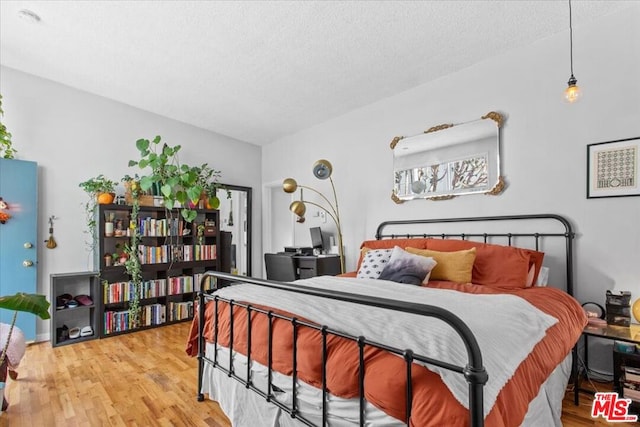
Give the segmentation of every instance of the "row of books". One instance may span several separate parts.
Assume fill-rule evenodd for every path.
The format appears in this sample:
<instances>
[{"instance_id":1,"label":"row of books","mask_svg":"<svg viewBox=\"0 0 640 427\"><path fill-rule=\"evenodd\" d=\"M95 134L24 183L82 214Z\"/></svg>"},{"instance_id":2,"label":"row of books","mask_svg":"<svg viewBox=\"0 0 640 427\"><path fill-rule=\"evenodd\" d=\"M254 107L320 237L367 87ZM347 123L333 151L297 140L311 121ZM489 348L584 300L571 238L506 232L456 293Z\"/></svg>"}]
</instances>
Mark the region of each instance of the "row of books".
<instances>
[{"instance_id":1,"label":"row of books","mask_svg":"<svg viewBox=\"0 0 640 427\"><path fill-rule=\"evenodd\" d=\"M208 277L207 277L203 285L203 291L207 291L212 290L215 288L215 284L217 283L217 278L210 276ZM196 292L200 290L200 283L204 274L202 273L197 273L192 277L194 277L195 289Z\"/></svg>"},{"instance_id":2,"label":"row of books","mask_svg":"<svg viewBox=\"0 0 640 427\"><path fill-rule=\"evenodd\" d=\"M194 291L194 276L180 276L178 277L172 277L168 279L168 294L173 295L185 293Z\"/></svg>"},{"instance_id":3,"label":"row of books","mask_svg":"<svg viewBox=\"0 0 640 427\"><path fill-rule=\"evenodd\" d=\"M624 374L622 381L622 387L624 399L625 398L631 399L637 402L640 402L640 368L636 367L628 366L623 366Z\"/></svg>"},{"instance_id":4,"label":"row of books","mask_svg":"<svg viewBox=\"0 0 640 427\"><path fill-rule=\"evenodd\" d=\"M141 236L157 237L174 236L183 236L183 221L178 218L165 218L159 219L150 217L138 218L138 229Z\"/></svg>"},{"instance_id":5,"label":"row of books","mask_svg":"<svg viewBox=\"0 0 640 427\"><path fill-rule=\"evenodd\" d=\"M131 317L128 311L106 311L104 314L104 333L107 334L122 332L132 329L131 321ZM166 306L162 304L152 304L141 307L141 322L140 326L147 326L158 325L166 322Z\"/></svg>"},{"instance_id":6,"label":"row of books","mask_svg":"<svg viewBox=\"0 0 640 427\"><path fill-rule=\"evenodd\" d=\"M140 299L146 299L193 292L198 292L200 289L200 282L204 273L195 273L197 274L172 277L165 279L158 279L143 281L139 287L139 295ZM132 281L120 281L111 283L103 282L103 300L105 304L110 304L131 301L134 291L134 287ZM205 291L214 289L216 278L212 277L208 277L203 285Z\"/></svg>"},{"instance_id":7,"label":"row of books","mask_svg":"<svg viewBox=\"0 0 640 427\"><path fill-rule=\"evenodd\" d=\"M156 246L138 245L138 252L141 264L153 264L173 262L186 262L208 260L213 260L217 259L217 246L213 244L209 245L164 245Z\"/></svg>"},{"instance_id":8,"label":"row of books","mask_svg":"<svg viewBox=\"0 0 640 427\"><path fill-rule=\"evenodd\" d=\"M103 288L103 300L105 304L125 302L131 300L134 294L134 287L132 282L128 281L121 281L123 282L104 283ZM166 295L167 279L156 279L152 280L144 281L139 285L139 297L142 299L160 297Z\"/></svg>"},{"instance_id":9,"label":"row of books","mask_svg":"<svg viewBox=\"0 0 640 427\"><path fill-rule=\"evenodd\" d=\"M193 317L193 302L190 301L186 302L173 302L169 303L169 320L174 321L187 319Z\"/></svg>"}]
</instances>

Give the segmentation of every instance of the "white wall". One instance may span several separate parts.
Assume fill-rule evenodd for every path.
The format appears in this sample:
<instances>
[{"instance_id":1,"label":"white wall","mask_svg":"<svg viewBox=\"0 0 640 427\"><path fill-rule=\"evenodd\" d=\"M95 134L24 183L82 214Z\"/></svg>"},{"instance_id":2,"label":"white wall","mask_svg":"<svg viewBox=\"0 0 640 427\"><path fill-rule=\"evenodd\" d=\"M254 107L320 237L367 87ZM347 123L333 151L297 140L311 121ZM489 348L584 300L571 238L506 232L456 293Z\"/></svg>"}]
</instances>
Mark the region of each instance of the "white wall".
<instances>
[{"instance_id":1,"label":"white wall","mask_svg":"<svg viewBox=\"0 0 640 427\"><path fill-rule=\"evenodd\" d=\"M631 289L634 299L640 296L640 197L586 199L586 144L640 136L640 5L636 4L621 13L605 17L596 22L574 28L574 71L585 96L578 104L564 104L562 97L569 75L568 31L389 98L277 141L263 149L263 182L278 181L290 176L329 195L331 190L327 183L316 180L311 173L312 162L322 157L333 163L347 253L347 270L354 270L360 242L373 237L377 225L383 220L535 213L558 213L568 217L577 231L576 249L577 293L578 300L604 302L605 289ZM414 135L433 125L474 120L492 110L503 112L507 117L502 133L503 172L509 187L499 196L470 195L439 202L419 200L397 205L391 201L392 179L392 153L388 145L395 135ZM296 228L296 244L307 244L309 221ZM289 224L288 206L282 206L280 220ZM323 228L331 229L329 220Z\"/></svg>"},{"instance_id":2,"label":"white wall","mask_svg":"<svg viewBox=\"0 0 640 427\"><path fill-rule=\"evenodd\" d=\"M2 67L0 71L0 92L3 96L4 122L10 132L18 158L37 162L39 173L39 275L38 292L46 294L52 302L56 296L49 296L49 274L91 270L93 266L85 245L85 218L82 206L87 196L77 184L100 173L117 181L126 174L133 174L137 170L128 167L128 160L140 158L134 144L138 138L152 139L158 134L170 145L181 144L180 159L183 163L198 165L205 162L222 172L221 182L252 187L255 206L260 206L261 158L260 147L182 123L8 68ZM254 271L261 271L261 228L259 210L254 209L254 254ZM54 236L59 246L52 250L44 248L43 242L48 236L48 218L52 215L58 217L54 224ZM39 321L37 330L40 339L47 339L49 327L48 322Z\"/></svg>"}]
</instances>

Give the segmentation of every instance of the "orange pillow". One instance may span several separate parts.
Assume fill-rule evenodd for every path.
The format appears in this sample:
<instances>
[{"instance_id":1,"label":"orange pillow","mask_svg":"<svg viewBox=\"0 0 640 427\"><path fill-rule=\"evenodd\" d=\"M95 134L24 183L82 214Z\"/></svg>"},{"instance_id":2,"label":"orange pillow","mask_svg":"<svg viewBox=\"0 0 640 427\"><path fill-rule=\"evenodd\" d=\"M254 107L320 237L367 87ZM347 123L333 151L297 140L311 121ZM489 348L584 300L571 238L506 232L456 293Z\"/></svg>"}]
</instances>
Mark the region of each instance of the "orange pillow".
<instances>
[{"instance_id":1,"label":"orange pillow","mask_svg":"<svg viewBox=\"0 0 640 427\"><path fill-rule=\"evenodd\" d=\"M433 258L437 263L431 272L429 280L442 280L460 283L470 283L472 279L472 274L475 258L476 260L476 248L472 248L460 251L451 251L443 252L426 249L420 249L409 247L405 250L410 253Z\"/></svg>"},{"instance_id":2,"label":"orange pillow","mask_svg":"<svg viewBox=\"0 0 640 427\"><path fill-rule=\"evenodd\" d=\"M477 251L473 269L472 282L476 284L491 286L521 288L527 287L530 267L533 263L536 267L533 279L535 283L544 254L536 251L509 246L497 245L465 240L445 239L430 239L427 243L427 248L440 251L455 251L475 247Z\"/></svg>"}]
</instances>

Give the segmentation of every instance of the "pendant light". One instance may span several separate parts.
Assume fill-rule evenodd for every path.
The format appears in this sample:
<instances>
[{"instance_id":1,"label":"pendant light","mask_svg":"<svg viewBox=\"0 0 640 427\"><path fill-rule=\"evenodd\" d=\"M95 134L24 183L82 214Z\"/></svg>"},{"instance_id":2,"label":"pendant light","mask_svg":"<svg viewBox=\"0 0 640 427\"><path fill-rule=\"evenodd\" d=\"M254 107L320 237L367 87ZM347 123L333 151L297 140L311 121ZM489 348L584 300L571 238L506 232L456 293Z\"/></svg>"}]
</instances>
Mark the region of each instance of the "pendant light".
<instances>
[{"instance_id":1,"label":"pendant light","mask_svg":"<svg viewBox=\"0 0 640 427\"><path fill-rule=\"evenodd\" d=\"M564 95L566 101L570 103L574 103L581 97L581 93L580 89L577 85L577 80L574 76L573 71L573 51L572 28L572 19L571 0L569 0L569 18L570 40L570 57L571 75L568 81L568 86L565 90Z\"/></svg>"}]
</instances>

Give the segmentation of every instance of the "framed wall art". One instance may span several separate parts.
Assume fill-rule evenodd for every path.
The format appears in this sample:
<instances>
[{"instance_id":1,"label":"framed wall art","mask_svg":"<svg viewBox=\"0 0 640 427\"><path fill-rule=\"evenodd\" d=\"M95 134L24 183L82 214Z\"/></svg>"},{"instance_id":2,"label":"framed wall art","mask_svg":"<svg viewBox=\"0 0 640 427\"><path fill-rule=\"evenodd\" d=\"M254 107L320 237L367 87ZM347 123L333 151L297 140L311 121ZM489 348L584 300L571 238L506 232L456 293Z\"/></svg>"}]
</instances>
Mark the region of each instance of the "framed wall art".
<instances>
[{"instance_id":1,"label":"framed wall art","mask_svg":"<svg viewBox=\"0 0 640 427\"><path fill-rule=\"evenodd\" d=\"M631 138L597 143L587 145L587 198L617 197L632 196L640 196L639 174L640 137Z\"/></svg>"}]
</instances>

